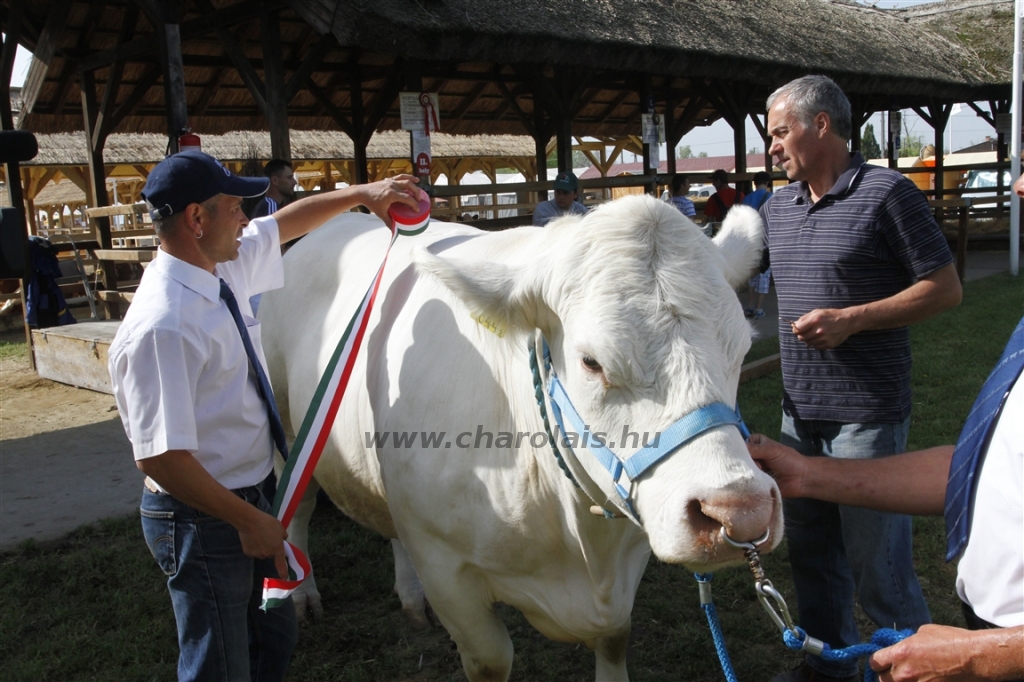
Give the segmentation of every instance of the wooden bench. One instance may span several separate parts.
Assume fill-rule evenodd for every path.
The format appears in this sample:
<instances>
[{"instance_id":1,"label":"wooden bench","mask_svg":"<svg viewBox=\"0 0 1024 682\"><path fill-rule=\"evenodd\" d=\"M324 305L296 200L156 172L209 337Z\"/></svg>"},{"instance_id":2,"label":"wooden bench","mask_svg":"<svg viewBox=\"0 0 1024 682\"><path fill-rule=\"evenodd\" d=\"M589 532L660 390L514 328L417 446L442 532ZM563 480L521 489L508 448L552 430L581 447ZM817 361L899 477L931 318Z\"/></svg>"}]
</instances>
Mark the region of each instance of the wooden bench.
<instances>
[{"instance_id":1,"label":"wooden bench","mask_svg":"<svg viewBox=\"0 0 1024 682\"><path fill-rule=\"evenodd\" d=\"M958 210L958 222L956 256L956 269L962 282L965 276L966 255L968 236L968 216L971 208L981 206L990 206L1001 205L1010 201L1011 195L1002 195L979 197L970 196L938 200L932 198L928 201L930 208L949 208Z\"/></svg>"}]
</instances>

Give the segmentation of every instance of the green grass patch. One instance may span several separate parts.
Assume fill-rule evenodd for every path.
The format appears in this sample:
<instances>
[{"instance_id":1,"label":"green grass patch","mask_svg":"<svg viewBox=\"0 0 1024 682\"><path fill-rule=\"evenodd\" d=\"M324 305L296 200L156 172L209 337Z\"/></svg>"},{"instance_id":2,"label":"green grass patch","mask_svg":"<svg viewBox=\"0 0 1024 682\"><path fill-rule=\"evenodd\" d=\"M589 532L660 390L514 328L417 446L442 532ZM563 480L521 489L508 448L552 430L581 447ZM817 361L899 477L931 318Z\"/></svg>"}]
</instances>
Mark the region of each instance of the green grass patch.
<instances>
[{"instance_id":1,"label":"green grass patch","mask_svg":"<svg viewBox=\"0 0 1024 682\"><path fill-rule=\"evenodd\" d=\"M755 339L742 364L746 364L772 355L779 353L779 341L777 335Z\"/></svg>"},{"instance_id":2,"label":"green grass patch","mask_svg":"<svg viewBox=\"0 0 1024 682\"><path fill-rule=\"evenodd\" d=\"M174 624L164 578L147 551L137 517L110 521L77 531L56 544L28 543L0 555L0 651L6 680L166 680L174 678L177 653ZM392 591L393 569L389 542L356 525L336 511L320 509L314 516L310 533L311 552L326 614L322 620L303 626L288 680L409 682L465 679L458 656L444 629L438 625L423 633L407 626ZM920 448L954 441L975 396L1024 310L1022 280L998 275L967 284L961 306L912 329L914 412L910 447ZM629 657L630 678L635 681L686 680L717 682L723 678L698 600L697 585L688 570L651 560L636 597ZM786 649L758 603L747 570L735 568L715 575L716 603L740 680L763 681L800 660ZM593 656L585 647L552 642L537 633L514 608L498 606L516 646L512 680L593 681ZM954 584L954 568L942 561L944 542L941 518L915 519L915 561L935 622L962 625ZM753 429L778 437L782 378L776 373L740 386L739 399L745 419ZM764 558L767 575L796 609L784 548ZM874 627L862 621L863 632L868 635Z\"/></svg>"},{"instance_id":3,"label":"green grass patch","mask_svg":"<svg viewBox=\"0 0 1024 682\"><path fill-rule=\"evenodd\" d=\"M28 352L28 348L24 332L22 331L0 333L0 360L7 359L22 359L27 358Z\"/></svg>"}]
</instances>

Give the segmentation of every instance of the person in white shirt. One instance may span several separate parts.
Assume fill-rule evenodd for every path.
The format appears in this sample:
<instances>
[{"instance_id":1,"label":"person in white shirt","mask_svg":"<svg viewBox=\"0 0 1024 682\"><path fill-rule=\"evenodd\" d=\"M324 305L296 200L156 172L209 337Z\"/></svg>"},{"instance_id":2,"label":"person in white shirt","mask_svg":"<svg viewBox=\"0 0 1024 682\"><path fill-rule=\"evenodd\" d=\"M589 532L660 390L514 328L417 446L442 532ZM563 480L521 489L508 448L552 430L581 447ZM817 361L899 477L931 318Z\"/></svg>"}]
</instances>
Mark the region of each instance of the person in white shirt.
<instances>
[{"instance_id":1,"label":"person in white shirt","mask_svg":"<svg viewBox=\"0 0 1024 682\"><path fill-rule=\"evenodd\" d=\"M159 253L146 271L109 351L109 366L116 402L139 469L147 475L141 508L144 535L154 557L167 576L179 639L179 680L282 680L298 633L292 604L260 611L262 578L288 576L283 546L286 532L258 487L273 467L273 445L268 407L258 386L265 362L259 340L259 322L250 316L249 296L284 285L279 244L307 233L331 217L363 204L388 223L387 208L396 201L416 208L420 192L410 175L318 195L248 224L241 208L241 198L261 195L267 188L267 179L236 177L215 159L199 151L188 151L166 158L151 171L144 192L160 243ZM254 367L247 354L238 324L244 323L260 368ZM234 295L240 318L237 323L224 297L227 287Z\"/></svg>"}]
</instances>

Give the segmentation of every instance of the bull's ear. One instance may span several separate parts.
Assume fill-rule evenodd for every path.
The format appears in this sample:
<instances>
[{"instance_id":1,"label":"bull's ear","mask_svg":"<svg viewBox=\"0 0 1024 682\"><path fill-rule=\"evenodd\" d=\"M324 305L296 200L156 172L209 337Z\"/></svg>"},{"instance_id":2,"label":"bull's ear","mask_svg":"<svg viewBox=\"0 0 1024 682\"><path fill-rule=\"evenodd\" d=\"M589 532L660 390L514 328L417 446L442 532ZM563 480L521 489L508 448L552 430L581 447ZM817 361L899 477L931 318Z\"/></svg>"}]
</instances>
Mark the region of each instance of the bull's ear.
<instances>
[{"instance_id":1,"label":"bull's ear","mask_svg":"<svg viewBox=\"0 0 1024 682\"><path fill-rule=\"evenodd\" d=\"M719 249L722 256L725 277L731 286L735 289L748 280L760 261L763 244L763 224L757 211L750 207L736 204L728 213L719 232L714 238L714 242Z\"/></svg>"},{"instance_id":2,"label":"bull's ear","mask_svg":"<svg viewBox=\"0 0 1024 682\"><path fill-rule=\"evenodd\" d=\"M514 270L508 266L500 263L446 259L435 255L424 249L416 249L411 257L418 271L435 277L467 306L473 315L500 328L516 327L530 331L538 326L542 308L541 283L535 279L536 268Z\"/></svg>"}]
</instances>

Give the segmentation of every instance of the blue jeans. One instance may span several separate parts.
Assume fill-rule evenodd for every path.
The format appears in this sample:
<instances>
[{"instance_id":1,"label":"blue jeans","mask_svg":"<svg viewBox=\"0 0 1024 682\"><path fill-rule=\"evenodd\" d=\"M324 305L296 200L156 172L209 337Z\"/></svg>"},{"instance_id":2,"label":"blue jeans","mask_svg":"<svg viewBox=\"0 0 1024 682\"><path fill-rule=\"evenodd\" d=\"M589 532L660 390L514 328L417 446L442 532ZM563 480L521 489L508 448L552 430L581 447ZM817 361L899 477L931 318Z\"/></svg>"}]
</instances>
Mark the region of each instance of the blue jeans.
<instances>
[{"instance_id":1,"label":"blue jeans","mask_svg":"<svg viewBox=\"0 0 1024 682\"><path fill-rule=\"evenodd\" d=\"M178 679L215 682L269 682L283 679L297 638L297 622L292 601L264 612L260 610L263 577L277 575L273 559L252 559L243 553L238 531L228 523L189 507L170 495L154 493L145 489L140 510L145 539L157 563L168 577L168 586L176 619L180 652L178 663ZM232 491L265 512L270 506L257 486Z\"/></svg>"},{"instance_id":2,"label":"blue jeans","mask_svg":"<svg viewBox=\"0 0 1024 682\"><path fill-rule=\"evenodd\" d=\"M865 612L878 627L915 628L930 622L930 616L912 562L911 517L803 498L784 500L786 534L798 602L799 622L804 631L837 649L861 643L854 617L854 593ZM820 420L802 420L784 414L780 441L808 456L826 456L850 459L883 457L905 451L910 419L900 423L849 424ZM846 677L857 673L857 661L833 662L810 655L807 660L811 667L826 675Z\"/></svg>"}]
</instances>

